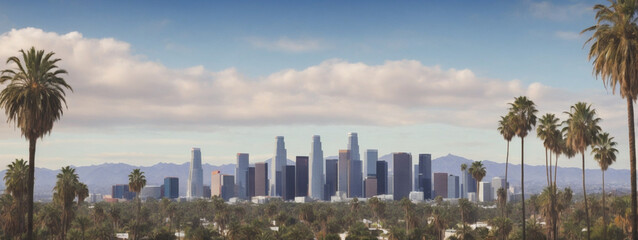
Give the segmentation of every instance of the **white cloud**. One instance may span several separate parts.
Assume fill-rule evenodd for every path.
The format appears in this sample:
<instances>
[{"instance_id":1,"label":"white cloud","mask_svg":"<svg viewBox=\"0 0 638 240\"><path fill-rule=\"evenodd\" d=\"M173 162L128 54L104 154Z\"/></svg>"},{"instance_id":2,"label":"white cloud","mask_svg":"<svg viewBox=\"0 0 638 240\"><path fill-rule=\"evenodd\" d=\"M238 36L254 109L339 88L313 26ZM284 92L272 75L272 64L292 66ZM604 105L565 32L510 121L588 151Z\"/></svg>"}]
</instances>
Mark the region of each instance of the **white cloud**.
<instances>
[{"instance_id":1,"label":"white cloud","mask_svg":"<svg viewBox=\"0 0 638 240\"><path fill-rule=\"evenodd\" d=\"M261 38L250 38L246 40L254 47L273 51L296 52L294 53L302 52L306 52L320 50L326 47L322 40L316 39L293 39L286 37L282 37L274 40L265 39Z\"/></svg>"},{"instance_id":2,"label":"white cloud","mask_svg":"<svg viewBox=\"0 0 638 240\"><path fill-rule=\"evenodd\" d=\"M564 21L580 17L586 14L593 12L592 5L581 3L570 4L564 5L556 5L549 1L535 2L531 1L533 2L529 2L529 10L534 17L538 18L551 20L556 21Z\"/></svg>"},{"instance_id":3,"label":"white cloud","mask_svg":"<svg viewBox=\"0 0 638 240\"><path fill-rule=\"evenodd\" d=\"M581 36L578 32L562 31L556 31L555 34L555 36L561 39L566 40L576 40L580 38Z\"/></svg>"}]
</instances>

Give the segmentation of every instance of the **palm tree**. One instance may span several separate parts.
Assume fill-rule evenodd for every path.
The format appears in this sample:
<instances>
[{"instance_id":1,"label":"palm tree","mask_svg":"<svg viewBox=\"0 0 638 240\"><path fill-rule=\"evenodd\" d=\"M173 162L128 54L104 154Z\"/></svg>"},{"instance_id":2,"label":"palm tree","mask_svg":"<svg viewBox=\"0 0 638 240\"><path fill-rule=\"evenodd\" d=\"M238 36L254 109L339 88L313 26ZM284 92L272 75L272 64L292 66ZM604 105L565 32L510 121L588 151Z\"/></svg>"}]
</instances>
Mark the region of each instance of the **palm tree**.
<instances>
[{"instance_id":1,"label":"palm tree","mask_svg":"<svg viewBox=\"0 0 638 240\"><path fill-rule=\"evenodd\" d=\"M602 171L602 196L603 214L604 232L607 233L607 225L605 209L606 209L605 198L605 175L604 175L609 166L615 162L616 158L616 153L619 151L614 147L618 144L613 141L614 137L610 137L608 133L603 133L599 135L596 143L592 149L592 154L594 154L594 158L598 163Z\"/></svg>"},{"instance_id":2,"label":"palm tree","mask_svg":"<svg viewBox=\"0 0 638 240\"><path fill-rule=\"evenodd\" d=\"M502 187L497 190L497 199L498 205L501 209L501 217L504 217L505 215L507 204L507 192L505 188Z\"/></svg>"},{"instance_id":3,"label":"palm tree","mask_svg":"<svg viewBox=\"0 0 638 240\"><path fill-rule=\"evenodd\" d=\"M77 187L76 185L77 190L78 206L81 205L84 200L85 199L89 196L89 192L88 187L86 184L79 182L78 183Z\"/></svg>"},{"instance_id":4,"label":"palm tree","mask_svg":"<svg viewBox=\"0 0 638 240\"><path fill-rule=\"evenodd\" d=\"M446 219L447 216L445 211L441 211L437 208L434 212L433 216L433 220L432 224L436 230L438 239L443 240L443 234L445 229L447 228L448 222Z\"/></svg>"},{"instance_id":5,"label":"palm tree","mask_svg":"<svg viewBox=\"0 0 638 240\"><path fill-rule=\"evenodd\" d=\"M478 198L479 189L480 185L479 185L481 181L486 174L486 169L483 165L481 161L476 161L475 163L474 161L469 169L469 172L476 181L477 183L477 200Z\"/></svg>"},{"instance_id":6,"label":"palm tree","mask_svg":"<svg viewBox=\"0 0 638 240\"><path fill-rule=\"evenodd\" d=\"M9 81L8 85L0 93L0 107L4 108L8 122L14 122L20 129L22 134L29 142L29 163L27 205L28 216L27 231L27 239L33 239L33 196L36 140L51 132L54 122L61 118L63 114L63 108L66 108L65 89L73 90L60 75L68 73L56 65L61 59L52 59L54 53L50 52L45 55L43 50L36 51L34 47L27 51L20 50L22 61L16 56L8 58L7 64L13 63L16 68L3 70L0 77L0 84Z\"/></svg>"},{"instance_id":7,"label":"palm tree","mask_svg":"<svg viewBox=\"0 0 638 240\"><path fill-rule=\"evenodd\" d=\"M55 202L61 206L62 213L61 218L61 239L65 239L66 233L70 225L73 218L73 201L77 194L77 187L79 184L79 180L78 176L73 168L68 166L62 168L60 173L57 176L57 181L54 190L53 198Z\"/></svg>"},{"instance_id":8,"label":"palm tree","mask_svg":"<svg viewBox=\"0 0 638 240\"><path fill-rule=\"evenodd\" d=\"M80 216L76 218L74 222L80 230L81 234L81 239L85 239L85 233L90 224L90 219L86 216Z\"/></svg>"},{"instance_id":9,"label":"palm tree","mask_svg":"<svg viewBox=\"0 0 638 240\"><path fill-rule=\"evenodd\" d=\"M582 177L584 200L587 225L587 235L589 240L590 234L590 223L585 181L585 162L584 153L587 147L595 143L600 128L598 125L600 118L596 117L596 111L589 105L583 102L578 102L570 108L570 112L565 112L570 117L565 121L566 125L563 130L566 134L566 142L567 146L577 152L580 152L582 156Z\"/></svg>"},{"instance_id":10,"label":"palm tree","mask_svg":"<svg viewBox=\"0 0 638 240\"><path fill-rule=\"evenodd\" d=\"M16 159L15 161L7 166L7 170L3 179L5 182L6 190L13 198L12 205L16 212L16 215L8 215L12 218L17 222L17 234L23 233L25 229L24 223L25 212L24 206L25 198L27 194L28 190L28 166L26 162L22 159Z\"/></svg>"},{"instance_id":11,"label":"palm tree","mask_svg":"<svg viewBox=\"0 0 638 240\"><path fill-rule=\"evenodd\" d=\"M521 181L522 203L522 224L523 240L527 239L526 238L525 219L525 208L524 175L524 139L536 124L536 116L537 110L533 101L524 96L520 96L515 98L514 102L510 104L510 112L513 114L512 119L515 131L517 136L521 137Z\"/></svg>"},{"instance_id":12,"label":"palm tree","mask_svg":"<svg viewBox=\"0 0 638 240\"><path fill-rule=\"evenodd\" d=\"M638 94L638 74L636 54L638 53L638 29L636 13L638 9L638 2L629 0L610 0L610 6L598 4L593 8L596 12L595 16L597 24L585 29L580 33L593 32L592 36L587 40L585 44L591 43L588 59L593 59L593 71L596 76L601 78L605 87L611 87L614 94L618 86L621 97L625 99L627 104L629 141L631 198L632 239L638 239L638 198L636 182L636 158L633 101L636 101Z\"/></svg>"},{"instance_id":13,"label":"palm tree","mask_svg":"<svg viewBox=\"0 0 638 240\"><path fill-rule=\"evenodd\" d=\"M515 126L513 120L513 115L511 112L506 115L501 117L501 120L499 120L499 125L497 130L499 131L499 132L507 142L506 167L505 170L505 182L508 183L508 176L509 154L509 145L516 132Z\"/></svg>"},{"instance_id":14,"label":"palm tree","mask_svg":"<svg viewBox=\"0 0 638 240\"><path fill-rule=\"evenodd\" d=\"M551 182L552 177L551 170L551 154L549 154L549 162L548 159L548 150L555 146L557 139L555 138L557 130L558 124L559 119L554 116L556 115L548 113L544 115L539 119L539 125L536 130L537 131L537 135L543 142L545 149L546 165L546 169L547 185L550 186L552 181Z\"/></svg>"},{"instance_id":15,"label":"palm tree","mask_svg":"<svg viewBox=\"0 0 638 240\"><path fill-rule=\"evenodd\" d=\"M400 204L404 210L405 214L406 229L406 233L410 232L409 231L409 215L413 207L413 203L407 198L406 199L405 197L401 199Z\"/></svg>"},{"instance_id":16,"label":"palm tree","mask_svg":"<svg viewBox=\"0 0 638 240\"><path fill-rule=\"evenodd\" d=\"M458 203L459 209L461 216L461 221L462 227L465 231L466 222L466 218L465 217L467 213L471 210L471 203L466 199L459 199Z\"/></svg>"},{"instance_id":17,"label":"palm tree","mask_svg":"<svg viewBox=\"0 0 638 240\"><path fill-rule=\"evenodd\" d=\"M146 179L143 172L138 168L139 169L134 169L129 175L129 190L136 193L137 202L136 225L134 228L134 239L139 239L139 237L137 233L137 226L140 220L139 217L140 217L141 205L141 200L139 194L140 193L142 188L146 185Z\"/></svg>"}]
</instances>

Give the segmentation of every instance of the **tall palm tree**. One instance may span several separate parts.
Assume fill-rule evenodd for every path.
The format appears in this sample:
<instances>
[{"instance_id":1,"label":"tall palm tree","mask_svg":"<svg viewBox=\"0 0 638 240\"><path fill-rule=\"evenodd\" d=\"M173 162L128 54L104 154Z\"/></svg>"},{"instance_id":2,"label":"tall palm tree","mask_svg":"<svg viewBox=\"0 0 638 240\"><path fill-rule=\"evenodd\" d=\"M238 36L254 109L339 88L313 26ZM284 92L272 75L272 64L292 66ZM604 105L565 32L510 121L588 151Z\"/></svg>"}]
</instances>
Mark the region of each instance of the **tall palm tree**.
<instances>
[{"instance_id":1,"label":"tall palm tree","mask_svg":"<svg viewBox=\"0 0 638 240\"><path fill-rule=\"evenodd\" d=\"M587 237L589 240L590 234L590 225L588 205L585 181L585 159L584 154L587 148L595 143L600 129L598 124L601 119L596 116L596 111L589 105L583 102L579 102L570 107L570 112L564 112L568 115L568 119L565 121L566 125L563 130L566 134L566 142L567 146L577 152L580 152L582 156L582 179L587 228Z\"/></svg>"},{"instance_id":2,"label":"tall palm tree","mask_svg":"<svg viewBox=\"0 0 638 240\"><path fill-rule=\"evenodd\" d=\"M137 224L139 224L140 218L139 220L141 208L141 200L139 194L140 193L142 188L146 185L146 179L143 172L139 169L134 169L129 175L129 190L136 193L137 205L136 221L136 225L134 228L134 239L139 239L139 237L137 231Z\"/></svg>"},{"instance_id":3,"label":"tall palm tree","mask_svg":"<svg viewBox=\"0 0 638 240\"><path fill-rule=\"evenodd\" d=\"M43 50L37 50L33 47L27 51L21 50L22 60L16 56L8 58L7 64L13 64L17 68L2 70L0 78L0 84L9 82L5 89L0 92L0 107L4 108L8 122L14 122L20 129L22 134L29 142L29 163L27 205L28 216L27 231L27 239L33 239L33 196L36 142L38 138L42 138L46 134L50 133L54 124L63 114L63 108L66 108L65 89L73 90L60 75L68 73L56 65L61 60L53 57L53 51L45 54Z\"/></svg>"},{"instance_id":4,"label":"tall palm tree","mask_svg":"<svg viewBox=\"0 0 638 240\"><path fill-rule=\"evenodd\" d=\"M607 228L606 214L605 193L605 172L611 164L613 164L616 160L616 154L619 151L614 147L618 144L613 141L614 137L610 137L608 133L603 133L598 135L598 138L596 143L592 149L592 154L594 154L594 158L598 163L602 171L602 195L603 215L604 231L606 236Z\"/></svg>"},{"instance_id":5,"label":"tall palm tree","mask_svg":"<svg viewBox=\"0 0 638 240\"><path fill-rule=\"evenodd\" d=\"M73 201L77 195L77 188L79 184L79 180L78 176L73 168L68 166L62 168L60 173L56 176L57 180L54 190L53 198L56 203L60 206L62 211L61 220L61 239L65 239L66 233L71 224L73 217Z\"/></svg>"},{"instance_id":6,"label":"tall palm tree","mask_svg":"<svg viewBox=\"0 0 638 240\"><path fill-rule=\"evenodd\" d=\"M501 217L504 217L507 205L507 192L505 188L502 187L497 189L497 201L498 205L501 209Z\"/></svg>"},{"instance_id":7,"label":"tall palm tree","mask_svg":"<svg viewBox=\"0 0 638 240\"><path fill-rule=\"evenodd\" d=\"M536 113L538 112L535 105L533 101L524 96L520 96L515 98L514 102L510 104L510 112L513 114L512 119L514 126L515 131L517 136L521 137L521 181L522 203L522 224L523 240L526 240L525 207L524 175L524 139L536 124Z\"/></svg>"},{"instance_id":8,"label":"tall palm tree","mask_svg":"<svg viewBox=\"0 0 638 240\"><path fill-rule=\"evenodd\" d=\"M594 74L602 79L604 86L612 88L614 95L617 87L619 90L620 96L626 100L627 105L629 144L630 166L631 199L632 239L638 239L638 198L636 182L636 158L633 101L636 101L638 94L638 72L636 55L638 54L638 29L637 20L638 3L634 0L610 0L610 6L598 4L593 7L597 24L585 29L580 33L593 32L592 36L585 43L591 45L587 59L592 60Z\"/></svg>"},{"instance_id":9,"label":"tall palm tree","mask_svg":"<svg viewBox=\"0 0 638 240\"><path fill-rule=\"evenodd\" d=\"M483 165L481 161L476 161L475 163L474 161L469 169L469 172L476 181L477 183L477 198L478 200L478 196L481 179L482 180L486 174L486 169Z\"/></svg>"},{"instance_id":10,"label":"tall palm tree","mask_svg":"<svg viewBox=\"0 0 638 240\"><path fill-rule=\"evenodd\" d=\"M556 144L557 139L555 138L557 130L558 124L559 119L554 116L556 115L549 113L543 115L539 120L539 125L536 130L537 131L537 135L543 142L544 148L545 148L546 168L547 185L550 186L552 181L551 166L552 166L551 161L551 152L549 155L549 162L548 159L548 150L552 149Z\"/></svg>"},{"instance_id":11,"label":"tall palm tree","mask_svg":"<svg viewBox=\"0 0 638 240\"><path fill-rule=\"evenodd\" d=\"M466 171L468 167L467 164L464 163L460 166L462 174L462 179L465 179L467 176ZM464 192L466 195L468 186L464 186L464 189L462 189L461 194L461 198L465 197L463 196ZM465 182L461 183L464 184L465 184Z\"/></svg>"},{"instance_id":12,"label":"tall palm tree","mask_svg":"<svg viewBox=\"0 0 638 240\"><path fill-rule=\"evenodd\" d=\"M516 132L513 115L510 111L507 115L501 117L501 120L499 120L499 125L497 129L506 141L507 143L506 165L505 172L505 182L508 183L508 176L509 154L509 145L513 137L515 136Z\"/></svg>"},{"instance_id":13,"label":"tall palm tree","mask_svg":"<svg viewBox=\"0 0 638 240\"><path fill-rule=\"evenodd\" d=\"M400 204L403 209L404 209L405 215L406 229L406 233L409 233L409 215L412 210L413 206L413 204L409 199L404 197L404 198L401 199Z\"/></svg>"},{"instance_id":14,"label":"tall palm tree","mask_svg":"<svg viewBox=\"0 0 638 240\"><path fill-rule=\"evenodd\" d=\"M15 161L7 166L7 170L4 177L5 184L6 190L13 198L13 203L16 214L9 216L14 219L17 224L17 234L23 233L25 229L25 214L24 203L26 200L25 198L28 192L28 166L26 162L22 159L16 159Z\"/></svg>"}]
</instances>

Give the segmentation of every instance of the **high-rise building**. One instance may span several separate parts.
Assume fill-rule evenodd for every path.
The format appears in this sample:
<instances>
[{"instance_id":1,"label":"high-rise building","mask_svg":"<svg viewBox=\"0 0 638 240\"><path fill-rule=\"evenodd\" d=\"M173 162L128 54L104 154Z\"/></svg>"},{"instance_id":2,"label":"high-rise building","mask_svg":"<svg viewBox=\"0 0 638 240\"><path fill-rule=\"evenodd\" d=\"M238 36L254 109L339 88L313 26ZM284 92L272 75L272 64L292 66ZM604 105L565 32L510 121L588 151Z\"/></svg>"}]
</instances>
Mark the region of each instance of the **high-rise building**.
<instances>
[{"instance_id":1,"label":"high-rise building","mask_svg":"<svg viewBox=\"0 0 638 240\"><path fill-rule=\"evenodd\" d=\"M370 198L376 195L378 195L377 190L378 183L376 177L374 176L367 176L364 182L365 195L363 196L366 198Z\"/></svg>"},{"instance_id":2,"label":"high-rise building","mask_svg":"<svg viewBox=\"0 0 638 240\"><path fill-rule=\"evenodd\" d=\"M405 197L409 197L409 194L412 189L412 181L411 177L412 173L411 166L412 168L412 158L410 154L402 152L393 153L393 172L394 176L393 183L393 196L394 200L400 200Z\"/></svg>"},{"instance_id":3,"label":"high-rise building","mask_svg":"<svg viewBox=\"0 0 638 240\"><path fill-rule=\"evenodd\" d=\"M450 174L448 177L448 185L447 194L448 192L447 198L458 198L458 176L457 176Z\"/></svg>"},{"instance_id":4,"label":"high-rise building","mask_svg":"<svg viewBox=\"0 0 638 240\"><path fill-rule=\"evenodd\" d=\"M337 191L346 192L347 194L348 190L348 176L350 164L350 151L348 150L339 150L338 174L338 187Z\"/></svg>"},{"instance_id":5,"label":"high-rise building","mask_svg":"<svg viewBox=\"0 0 638 240\"><path fill-rule=\"evenodd\" d=\"M309 157L309 189L308 189L310 196L314 199L324 199L324 195L323 192L325 187L324 172L324 165L322 146L321 140L319 135L313 135L312 140L311 151Z\"/></svg>"},{"instance_id":6,"label":"high-rise building","mask_svg":"<svg viewBox=\"0 0 638 240\"><path fill-rule=\"evenodd\" d=\"M155 185L147 185L142 188L140 193L140 197L142 200L146 200L150 198L155 199L160 199L161 197L161 186Z\"/></svg>"},{"instance_id":7,"label":"high-rise building","mask_svg":"<svg viewBox=\"0 0 638 240\"><path fill-rule=\"evenodd\" d=\"M308 196L308 183L309 175L308 177L309 171L308 167L309 157L307 156L297 156L296 158L296 162L295 166L296 170L296 181L295 183L296 187L295 196Z\"/></svg>"},{"instance_id":8,"label":"high-rise building","mask_svg":"<svg viewBox=\"0 0 638 240\"><path fill-rule=\"evenodd\" d=\"M222 185L223 187L222 180L222 175L220 171L218 170L216 170L211 172L211 196L222 196Z\"/></svg>"},{"instance_id":9,"label":"high-rise building","mask_svg":"<svg viewBox=\"0 0 638 240\"><path fill-rule=\"evenodd\" d=\"M326 179L325 177L326 182L324 190L324 200L328 200L333 196L334 196L338 188L338 160L336 159L327 159L325 168L326 172Z\"/></svg>"},{"instance_id":10,"label":"high-rise building","mask_svg":"<svg viewBox=\"0 0 638 240\"><path fill-rule=\"evenodd\" d=\"M446 173L434 173L433 175L434 195L436 197L440 196L444 198L448 198L448 174Z\"/></svg>"},{"instance_id":11,"label":"high-rise building","mask_svg":"<svg viewBox=\"0 0 638 240\"><path fill-rule=\"evenodd\" d=\"M164 192L163 197L171 199L175 199L179 197L179 179L176 177L165 177L163 187L164 185Z\"/></svg>"},{"instance_id":12,"label":"high-rise building","mask_svg":"<svg viewBox=\"0 0 638 240\"><path fill-rule=\"evenodd\" d=\"M268 196L268 189L269 185L268 174L268 165L265 161L260 163L255 163L255 176L254 181L255 191L254 196Z\"/></svg>"},{"instance_id":13,"label":"high-rise building","mask_svg":"<svg viewBox=\"0 0 638 240\"><path fill-rule=\"evenodd\" d=\"M207 199L211 198L211 187L206 185L204 185L203 188L203 198Z\"/></svg>"},{"instance_id":14,"label":"high-rise building","mask_svg":"<svg viewBox=\"0 0 638 240\"><path fill-rule=\"evenodd\" d=\"M465 190L469 193L472 192L476 193L477 184L476 179L473 178L471 174L467 170L466 174L467 190ZM474 195L478 197L478 194L476 194Z\"/></svg>"},{"instance_id":15,"label":"high-rise building","mask_svg":"<svg viewBox=\"0 0 638 240\"><path fill-rule=\"evenodd\" d=\"M221 191L221 197L225 200L223 201L228 201L230 198L235 197L235 179L233 175L229 175L223 174L221 179L222 186Z\"/></svg>"},{"instance_id":16,"label":"high-rise building","mask_svg":"<svg viewBox=\"0 0 638 240\"><path fill-rule=\"evenodd\" d=\"M247 184L248 186L248 190L247 194L248 194L247 198L249 199L255 196L255 167L249 167L248 170L248 180Z\"/></svg>"},{"instance_id":17,"label":"high-rise building","mask_svg":"<svg viewBox=\"0 0 638 240\"><path fill-rule=\"evenodd\" d=\"M364 167L363 165L364 171L364 177L371 176L375 176L376 178L376 173L378 157L378 150L376 149L367 149L364 156L364 163L363 161Z\"/></svg>"},{"instance_id":18,"label":"high-rise building","mask_svg":"<svg viewBox=\"0 0 638 240\"><path fill-rule=\"evenodd\" d=\"M459 198L460 196L460 189L459 184L460 186L460 180L459 176L455 176L455 187L456 185L455 194L455 198Z\"/></svg>"},{"instance_id":19,"label":"high-rise building","mask_svg":"<svg viewBox=\"0 0 638 240\"><path fill-rule=\"evenodd\" d=\"M419 174L418 172L419 179L419 191L423 191L425 199L432 199L432 184L431 161L431 154L419 154Z\"/></svg>"},{"instance_id":20,"label":"high-rise building","mask_svg":"<svg viewBox=\"0 0 638 240\"><path fill-rule=\"evenodd\" d=\"M492 179L491 186L493 190L493 199L498 199L498 195L497 193L499 188L505 188L503 189L507 190L507 185L504 178L497 177L493 177Z\"/></svg>"},{"instance_id":21,"label":"high-rise building","mask_svg":"<svg viewBox=\"0 0 638 240\"><path fill-rule=\"evenodd\" d=\"M418 164L414 164L412 169L413 169L412 179L413 183L413 187L412 191L420 191L419 176L419 166Z\"/></svg>"},{"instance_id":22,"label":"high-rise building","mask_svg":"<svg viewBox=\"0 0 638 240\"><path fill-rule=\"evenodd\" d=\"M281 190L283 190L282 197L284 200L294 200L295 196L296 183L295 179L296 175L295 166L293 165L289 165L285 166L283 174L284 178L284 184L283 182L284 188Z\"/></svg>"},{"instance_id":23,"label":"high-rise building","mask_svg":"<svg viewBox=\"0 0 638 240\"><path fill-rule=\"evenodd\" d=\"M350 160L361 160L360 155L358 141L358 136L356 132L352 132L348 133L348 150L350 150Z\"/></svg>"},{"instance_id":24,"label":"high-rise building","mask_svg":"<svg viewBox=\"0 0 638 240\"><path fill-rule=\"evenodd\" d=\"M348 177L348 197L352 198L355 197L363 197L363 190L362 185L363 181L362 176L362 161L360 160L351 160L350 163L350 167Z\"/></svg>"},{"instance_id":25,"label":"high-rise building","mask_svg":"<svg viewBox=\"0 0 638 240\"><path fill-rule=\"evenodd\" d=\"M191 159L189 173L189 178L187 184L187 198L194 198L203 197L203 170L201 164L201 152L199 148L191 148Z\"/></svg>"},{"instance_id":26,"label":"high-rise building","mask_svg":"<svg viewBox=\"0 0 638 240\"><path fill-rule=\"evenodd\" d=\"M284 177L283 174L284 169L287 164L287 151L285 147L284 136L276 136L276 143L275 152L274 156L271 161L272 165L271 168L270 191L269 190L270 196L282 196L283 180Z\"/></svg>"},{"instance_id":27,"label":"high-rise building","mask_svg":"<svg viewBox=\"0 0 638 240\"><path fill-rule=\"evenodd\" d=\"M112 186L112 198L117 199L122 199L131 200L135 197L135 193L129 191L129 187L128 184L118 184Z\"/></svg>"},{"instance_id":28,"label":"high-rise building","mask_svg":"<svg viewBox=\"0 0 638 240\"><path fill-rule=\"evenodd\" d=\"M235 178L235 184L237 187L237 197L241 199L247 199L247 193L248 189L247 187L248 177L249 157L249 153L237 153L236 159Z\"/></svg>"},{"instance_id":29,"label":"high-rise building","mask_svg":"<svg viewBox=\"0 0 638 240\"><path fill-rule=\"evenodd\" d=\"M377 194L379 195L388 194L387 188L388 184L388 163L385 161L377 161L377 168L376 172L377 176Z\"/></svg>"},{"instance_id":30,"label":"high-rise building","mask_svg":"<svg viewBox=\"0 0 638 240\"><path fill-rule=\"evenodd\" d=\"M492 190L491 183L489 182L480 182L479 190L479 194L478 199L480 202L489 202L493 200L492 197Z\"/></svg>"}]
</instances>

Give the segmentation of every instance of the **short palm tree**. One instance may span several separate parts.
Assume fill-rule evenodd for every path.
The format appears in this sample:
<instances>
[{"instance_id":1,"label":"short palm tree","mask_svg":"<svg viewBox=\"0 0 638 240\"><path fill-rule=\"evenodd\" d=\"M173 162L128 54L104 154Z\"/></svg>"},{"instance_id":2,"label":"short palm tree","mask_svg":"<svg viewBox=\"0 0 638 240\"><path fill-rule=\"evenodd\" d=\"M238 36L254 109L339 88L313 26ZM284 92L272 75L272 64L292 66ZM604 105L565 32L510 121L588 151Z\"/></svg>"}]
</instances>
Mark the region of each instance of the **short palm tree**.
<instances>
[{"instance_id":1,"label":"short palm tree","mask_svg":"<svg viewBox=\"0 0 638 240\"><path fill-rule=\"evenodd\" d=\"M589 60L593 59L593 73L602 79L604 86L612 88L614 95L617 87L619 90L620 96L626 100L627 107L628 123L630 170L631 198L632 239L638 239L638 196L637 192L635 135L633 102L638 98L638 60L636 56L638 52L638 27L637 23L638 2L631 0L610 0L610 6L600 4L594 5L596 24L581 31L594 33L586 42L591 44L588 56Z\"/></svg>"},{"instance_id":2,"label":"short palm tree","mask_svg":"<svg viewBox=\"0 0 638 240\"><path fill-rule=\"evenodd\" d=\"M610 137L608 133L603 133L598 135L597 141L592 149L592 154L594 154L594 158L598 163L602 171L602 195L603 215L604 231L607 232L606 210L605 197L605 172L611 164L612 165L616 160L616 155L619 151L615 148L617 143L613 141L614 137Z\"/></svg>"},{"instance_id":3,"label":"short palm tree","mask_svg":"<svg viewBox=\"0 0 638 240\"><path fill-rule=\"evenodd\" d=\"M580 152L582 156L582 180L587 226L587 237L589 240L590 234L590 225L588 205L585 181L585 158L584 154L587 148L592 145L597 141L597 137L600 130L599 123L601 119L596 116L596 111L589 105L583 102L579 102L570 107L570 112L566 112L569 118L565 121L566 125L563 130L566 135L566 146L577 152Z\"/></svg>"},{"instance_id":4,"label":"short palm tree","mask_svg":"<svg viewBox=\"0 0 638 240\"><path fill-rule=\"evenodd\" d=\"M14 122L20 129L22 134L29 142L29 163L27 205L28 216L27 227L27 239L33 239L33 196L36 140L51 132L55 121L59 120L63 114L63 109L66 108L65 89L73 90L60 75L68 73L56 65L61 60L53 57L53 51L45 54L43 50L37 50L33 47L27 51L21 50L22 60L16 56L8 58L7 63L15 65L14 69L3 70L0 79L0 84L10 82L0 93L0 107L4 108L9 122Z\"/></svg>"},{"instance_id":5,"label":"short palm tree","mask_svg":"<svg viewBox=\"0 0 638 240\"><path fill-rule=\"evenodd\" d=\"M3 179L5 182L6 190L13 198L12 205L14 205L16 213L15 215L10 215L11 218L14 218L17 223L17 236L24 232L25 228L25 213L24 204L26 200L26 196L28 192L28 164L22 159L16 159L15 161L7 166L7 170Z\"/></svg>"},{"instance_id":6,"label":"short palm tree","mask_svg":"<svg viewBox=\"0 0 638 240\"><path fill-rule=\"evenodd\" d=\"M522 224L523 240L526 240L525 207L524 175L524 139L536 124L536 113L538 112L536 108L535 103L524 96L520 96L515 98L514 102L510 104L510 111L512 115L514 127L517 136L521 137L521 181L522 203Z\"/></svg>"},{"instance_id":7,"label":"short palm tree","mask_svg":"<svg viewBox=\"0 0 638 240\"><path fill-rule=\"evenodd\" d=\"M476 161L475 163L474 161L469 169L469 172L476 181L477 183L477 198L478 200L479 189L481 180L483 179L486 174L486 169L483 165L481 161Z\"/></svg>"},{"instance_id":8,"label":"short palm tree","mask_svg":"<svg viewBox=\"0 0 638 240\"><path fill-rule=\"evenodd\" d=\"M140 193L142 188L146 185L146 179L143 172L139 169L134 169L129 175L129 190L136 193L137 203L136 226L134 232L134 239L139 239L139 237L137 231L137 223L139 223L140 219L139 220L141 208L141 200L139 194Z\"/></svg>"},{"instance_id":9,"label":"short palm tree","mask_svg":"<svg viewBox=\"0 0 638 240\"><path fill-rule=\"evenodd\" d=\"M68 166L62 168L60 173L56 176L57 180L54 190L53 198L56 204L60 206L62 211L61 220L61 239L65 239L66 233L70 226L73 219L74 212L73 205L73 201L77 195L77 188L79 184L79 180L78 176L73 168Z\"/></svg>"},{"instance_id":10,"label":"short palm tree","mask_svg":"<svg viewBox=\"0 0 638 240\"><path fill-rule=\"evenodd\" d=\"M551 156L551 152L549 155L549 162L548 159L548 150L552 149L553 146L557 145L555 135L558 130L558 123L559 119L554 116L556 115L548 113L539 118L539 124L536 130L537 132L537 136L542 140L545 149L546 167L546 171L547 185L550 186L552 181L551 167L552 165Z\"/></svg>"},{"instance_id":11,"label":"short palm tree","mask_svg":"<svg viewBox=\"0 0 638 240\"><path fill-rule=\"evenodd\" d=\"M84 200L89 196L89 192L88 187L87 185L81 182L78 182L78 184L76 187L77 190L78 206L81 205Z\"/></svg>"},{"instance_id":12,"label":"short palm tree","mask_svg":"<svg viewBox=\"0 0 638 240\"><path fill-rule=\"evenodd\" d=\"M508 183L508 176L509 154L509 145L512 139L515 135L516 131L513 119L513 115L511 112L506 115L501 117L501 120L499 120L499 124L498 129L497 129L507 143L506 163L505 174L505 182Z\"/></svg>"}]
</instances>

